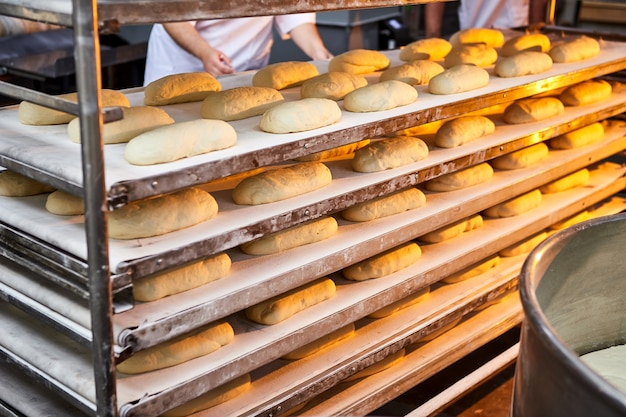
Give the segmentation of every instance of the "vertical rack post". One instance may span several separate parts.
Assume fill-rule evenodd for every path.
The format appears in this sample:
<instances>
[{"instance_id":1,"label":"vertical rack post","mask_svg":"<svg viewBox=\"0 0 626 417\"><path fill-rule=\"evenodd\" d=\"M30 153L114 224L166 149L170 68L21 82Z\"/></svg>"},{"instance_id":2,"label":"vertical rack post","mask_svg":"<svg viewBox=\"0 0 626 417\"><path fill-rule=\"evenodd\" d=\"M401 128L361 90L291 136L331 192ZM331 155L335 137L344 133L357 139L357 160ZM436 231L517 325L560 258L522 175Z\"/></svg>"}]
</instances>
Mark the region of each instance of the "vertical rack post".
<instances>
[{"instance_id":1,"label":"vertical rack post","mask_svg":"<svg viewBox=\"0 0 626 417\"><path fill-rule=\"evenodd\" d=\"M107 210L106 187L104 172L104 147L102 137L103 116L102 115L100 50L96 0L73 0L73 22L75 46L76 76L79 104L82 161L83 167L83 196L85 204L85 222L88 256L89 299L93 336L91 349L95 382L97 411L99 417L117 416L114 346L112 327L112 293L108 254Z\"/></svg>"}]
</instances>

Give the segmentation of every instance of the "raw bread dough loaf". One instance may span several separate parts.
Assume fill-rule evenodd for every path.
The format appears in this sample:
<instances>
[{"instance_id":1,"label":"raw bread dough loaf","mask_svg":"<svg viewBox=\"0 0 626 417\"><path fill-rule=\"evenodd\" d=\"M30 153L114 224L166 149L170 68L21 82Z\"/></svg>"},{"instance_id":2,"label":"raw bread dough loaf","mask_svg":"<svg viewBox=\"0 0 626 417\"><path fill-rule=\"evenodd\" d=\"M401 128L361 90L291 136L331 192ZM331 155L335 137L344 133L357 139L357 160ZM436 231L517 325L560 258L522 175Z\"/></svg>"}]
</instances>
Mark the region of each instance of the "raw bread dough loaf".
<instances>
[{"instance_id":1,"label":"raw bread dough loaf","mask_svg":"<svg viewBox=\"0 0 626 417\"><path fill-rule=\"evenodd\" d=\"M564 105L558 98L552 97L539 97L537 98L531 97L515 101L506 107L503 114L503 118L506 123L513 124L529 123L544 120L564 113Z\"/></svg>"},{"instance_id":2,"label":"raw bread dough loaf","mask_svg":"<svg viewBox=\"0 0 626 417\"><path fill-rule=\"evenodd\" d=\"M558 136L552 139L548 143L550 148L558 150L563 150L579 148L599 141L603 139L605 134L604 125L600 122L595 122L588 125Z\"/></svg>"},{"instance_id":3,"label":"raw bread dough loaf","mask_svg":"<svg viewBox=\"0 0 626 417\"><path fill-rule=\"evenodd\" d=\"M477 43L473 44L464 44L454 47L446 56L444 60L444 65L448 68L463 64L472 64L481 67L487 67L495 63L498 58L497 52L494 48L483 43Z\"/></svg>"},{"instance_id":4,"label":"raw bread dough loaf","mask_svg":"<svg viewBox=\"0 0 626 417\"><path fill-rule=\"evenodd\" d=\"M361 75L354 74L346 72L340 72L336 71L322 74L304 81L300 89L301 98L324 98L337 101L343 99L349 93L368 84L367 79Z\"/></svg>"},{"instance_id":5,"label":"raw bread dough loaf","mask_svg":"<svg viewBox=\"0 0 626 417\"><path fill-rule=\"evenodd\" d=\"M133 202L109 213L108 218L109 236L114 239L137 239L161 235L195 225L215 217L218 211L217 201L207 192L197 188L189 188L166 195Z\"/></svg>"},{"instance_id":6,"label":"raw bread dough loaf","mask_svg":"<svg viewBox=\"0 0 626 417\"><path fill-rule=\"evenodd\" d=\"M416 89L412 86L404 82L396 80L387 80L366 86L355 90L345 96L343 102L344 109L353 112L373 112L386 110L410 104L416 101L418 94Z\"/></svg>"},{"instance_id":7,"label":"raw bread dough loaf","mask_svg":"<svg viewBox=\"0 0 626 417\"><path fill-rule=\"evenodd\" d=\"M535 247L549 236L546 231L542 231L504 249L499 252L499 255L505 257L512 257L528 253Z\"/></svg>"},{"instance_id":8,"label":"raw bread dough loaf","mask_svg":"<svg viewBox=\"0 0 626 417\"><path fill-rule=\"evenodd\" d=\"M483 43L496 49L504 45L504 36L502 32L496 29L486 28L467 28L454 33L450 38L450 43L455 47L464 44L468 44Z\"/></svg>"},{"instance_id":9,"label":"raw bread dough loaf","mask_svg":"<svg viewBox=\"0 0 626 417\"><path fill-rule=\"evenodd\" d=\"M296 161L302 162L321 161L349 156L352 156L357 150L362 148L366 146L371 142L370 139L364 139L357 142L352 143L307 155L295 158Z\"/></svg>"},{"instance_id":10,"label":"raw bread dough loaf","mask_svg":"<svg viewBox=\"0 0 626 417\"><path fill-rule=\"evenodd\" d=\"M126 374L136 374L148 372L177 365L198 357L211 353L232 342L234 338L234 330L228 322L217 322L176 338L142 350L117 365L117 371Z\"/></svg>"},{"instance_id":11,"label":"raw bread dough loaf","mask_svg":"<svg viewBox=\"0 0 626 417\"><path fill-rule=\"evenodd\" d=\"M422 301L428 297L430 293L430 286L427 286L410 295L388 305L374 312L366 317L377 319L387 317L399 311L416 304Z\"/></svg>"},{"instance_id":12,"label":"raw bread dough loaf","mask_svg":"<svg viewBox=\"0 0 626 417\"><path fill-rule=\"evenodd\" d=\"M452 48L452 44L446 39L433 37L435 38L426 38L417 40L406 45L400 51L399 58L403 61L409 62L417 60L422 60L441 61L449 53Z\"/></svg>"},{"instance_id":13,"label":"raw bread dough loaf","mask_svg":"<svg viewBox=\"0 0 626 417\"><path fill-rule=\"evenodd\" d=\"M110 144L125 143L136 136L143 133L159 127L176 123L173 118L161 108L149 106L140 106L134 107L122 108L123 118L119 120L103 124L102 139L104 144ZM74 143L81 143L80 119L75 117L67 126L67 131L70 138Z\"/></svg>"},{"instance_id":14,"label":"raw bread dough loaf","mask_svg":"<svg viewBox=\"0 0 626 417\"><path fill-rule=\"evenodd\" d=\"M144 104L148 106L157 106L189 102L195 102L204 100L208 93L221 90L221 85L219 81L209 73L203 72L191 72L168 75L151 82L145 87L144 94Z\"/></svg>"},{"instance_id":15,"label":"raw bread dough loaf","mask_svg":"<svg viewBox=\"0 0 626 417\"><path fill-rule=\"evenodd\" d=\"M593 38L584 35L571 39L564 39L558 42L554 42L549 52L550 55L555 63L565 63L585 60L593 57L599 55L601 47L598 41Z\"/></svg>"},{"instance_id":16,"label":"raw bread dough loaf","mask_svg":"<svg viewBox=\"0 0 626 417\"><path fill-rule=\"evenodd\" d=\"M395 365L403 360L406 353L404 348L400 350L387 356L383 359L368 367L354 374L347 378L342 381L343 383L356 381L367 377L383 371Z\"/></svg>"},{"instance_id":17,"label":"raw bread dough loaf","mask_svg":"<svg viewBox=\"0 0 626 417\"><path fill-rule=\"evenodd\" d=\"M430 191L443 192L452 191L469 187L486 182L493 177L493 169L488 163L484 162L476 165L465 168L458 171L442 175L426 182L425 185L426 189Z\"/></svg>"},{"instance_id":18,"label":"raw bread dough loaf","mask_svg":"<svg viewBox=\"0 0 626 417\"><path fill-rule=\"evenodd\" d=\"M528 75L539 74L547 71L552 68L553 62L551 58L547 53L531 51L524 51L508 57L502 58L495 64L494 72L497 76L506 78L511 77L518 77Z\"/></svg>"},{"instance_id":19,"label":"raw bread dough loaf","mask_svg":"<svg viewBox=\"0 0 626 417\"><path fill-rule=\"evenodd\" d=\"M443 66L433 61L427 60L416 60L411 62L388 68L382 72L378 81L396 80L404 82L410 85L427 85L432 77L443 72L445 70Z\"/></svg>"},{"instance_id":20,"label":"raw bread dough loaf","mask_svg":"<svg viewBox=\"0 0 626 417\"><path fill-rule=\"evenodd\" d=\"M266 87L280 90L300 85L304 81L319 75L317 67L312 62L296 61L287 61L270 64L259 70L253 75L252 82L252 86Z\"/></svg>"},{"instance_id":21,"label":"raw bread dough loaf","mask_svg":"<svg viewBox=\"0 0 626 417\"><path fill-rule=\"evenodd\" d=\"M481 215L475 214L452 223L425 234L420 237L419 240L428 243L438 243L455 238L465 233L476 229L482 227L483 223L483 219Z\"/></svg>"},{"instance_id":22,"label":"raw bread dough loaf","mask_svg":"<svg viewBox=\"0 0 626 417\"><path fill-rule=\"evenodd\" d=\"M473 141L480 138L491 134L495 132L495 124L489 117L477 115L479 116L462 116L446 121L440 126L435 135L435 144L440 147L445 148L453 148Z\"/></svg>"},{"instance_id":23,"label":"raw bread dough loaf","mask_svg":"<svg viewBox=\"0 0 626 417\"><path fill-rule=\"evenodd\" d=\"M170 162L180 159L203 154L231 147L237 143L237 134L233 127L225 121L212 119L197 119L177 123L160 127L136 136L129 141L125 148L124 154L126 161L134 165L151 165Z\"/></svg>"},{"instance_id":24,"label":"raw bread dough loaf","mask_svg":"<svg viewBox=\"0 0 626 417\"><path fill-rule=\"evenodd\" d=\"M338 224L334 217L330 216L320 218L312 221L270 234L246 243L239 246L244 253L251 255L266 255L288 250L297 247L321 241L330 237L336 233L338 229Z\"/></svg>"},{"instance_id":25,"label":"raw bread dough loaf","mask_svg":"<svg viewBox=\"0 0 626 417\"><path fill-rule=\"evenodd\" d=\"M560 221L550 225L550 229L555 230L561 230L574 225L580 222L588 220L592 216L588 210L584 210L576 214L568 217Z\"/></svg>"},{"instance_id":26,"label":"raw bread dough loaf","mask_svg":"<svg viewBox=\"0 0 626 417\"><path fill-rule=\"evenodd\" d=\"M588 183L590 178L590 173L587 167L579 170L546 184L540 187L540 191L544 194L558 193L564 191L574 188L582 186Z\"/></svg>"},{"instance_id":27,"label":"raw bread dough loaf","mask_svg":"<svg viewBox=\"0 0 626 417\"><path fill-rule=\"evenodd\" d=\"M526 147L498 157L491 161L493 168L504 170L514 170L528 167L544 160L548 157L549 151L548 147L545 143L541 142L536 144Z\"/></svg>"},{"instance_id":28,"label":"raw bread dough loaf","mask_svg":"<svg viewBox=\"0 0 626 417\"><path fill-rule=\"evenodd\" d=\"M342 274L346 279L354 281L364 281L370 279L374 279L386 276L408 267L415 263L421 256L421 249L415 242L408 242L347 267L342 270Z\"/></svg>"},{"instance_id":29,"label":"raw bread dough loaf","mask_svg":"<svg viewBox=\"0 0 626 417\"><path fill-rule=\"evenodd\" d=\"M428 147L424 141L418 138L407 136L396 137L375 141L364 147L356 151L352 161L352 169L358 172L376 172L399 167L425 159L428 155Z\"/></svg>"},{"instance_id":30,"label":"raw bread dough loaf","mask_svg":"<svg viewBox=\"0 0 626 417\"><path fill-rule=\"evenodd\" d=\"M319 189L331 183L332 175L328 167L320 162L308 162L262 172L244 179L232 190L232 196L234 203L242 205L255 205L276 202Z\"/></svg>"},{"instance_id":31,"label":"raw bread dough loaf","mask_svg":"<svg viewBox=\"0 0 626 417\"><path fill-rule=\"evenodd\" d=\"M346 72L354 74L367 74L382 70L388 67L390 63L389 58L381 52L373 50L361 49L353 49L335 56L329 61L328 72Z\"/></svg>"},{"instance_id":32,"label":"raw bread dough loaf","mask_svg":"<svg viewBox=\"0 0 626 417\"><path fill-rule=\"evenodd\" d=\"M542 195L538 188L531 191L515 197L486 209L484 213L486 216L494 218L501 218L517 216L538 207L542 201Z\"/></svg>"},{"instance_id":33,"label":"raw bread dough loaf","mask_svg":"<svg viewBox=\"0 0 626 417\"><path fill-rule=\"evenodd\" d=\"M22 197L36 195L54 191L55 188L10 170L0 171L0 196L13 197Z\"/></svg>"},{"instance_id":34,"label":"raw bread dough loaf","mask_svg":"<svg viewBox=\"0 0 626 417\"><path fill-rule=\"evenodd\" d=\"M500 258L497 254L486 259L461 270L446 277L441 280L447 284L452 284L456 283L472 278L476 277L488 271L496 266L500 263Z\"/></svg>"},{"instance_id":35,"label":"raw bread dough loaf","mask_svg":"<svg viewBox=\"0 0 626 417\"><path fill-rule=\"evenodd\" d=\"M346 209L341 212L342 217L348 221L361 222L373 220L404 212L416 208L421 207L426 203L426 198L423 192L416 188L412 187L407 189L402 190L361 203L357 204Z\"/></svg>"},{"instance_id":36,"label":"raw bread dough loaf","mask_svg":"<svg viewBox=\"0 0 626 417\"><path fill-rule=\"evenodd\" d=\"M297 360L314 354L351 336L355 333L355 326L353 322L332 332L283 356L282 359L289 360Z\"/></svg>"},{"instance_id":37,"label":"raw bread dough loaf","mask_svg":"<svg viewBox=\"0 0 626 417\"><path fill-rule=\"evenodd\" d=\"M462 93L487 86L489 82L489 74L485 69L475 65L467 64L463 64L446 69L444 72L432 77L428 85L429 93L442 95Z\"/></svg>"},{"instance_id":38,"label":"raw bread dough loaf","mask_svg":"<svg viewBox=\"0 0 626 417\"><path fill-rule=\"evenodd\" d=\"M263 114L268 109L274 105L283 102L284 98L280 92L274 88L253 86L242 86L220 91L210 92L202 102L201 107L201 113L203 118L208 119L215 119L227 121L239 120Z\"/></svg>"},{"instance_id":39,"label":"raw bread dough loaf","mask_svg":"<svg viewBox=\"0 0 626 417\"><path fill-rule=\"evenodd\" d=\"M133 281L133 296L136 301L146 302L158 300L167 296L174 295L222 278L230 271L231 263L230 257L225 253L221 253L201 260L190 263L148 276L137 279Z\"/></svg>"},{"instance_id":40,"label":"raw bread dough loaf","mask_svg":"<svg viewBox=\"0 0 626 417\"><path fill-rule=\"evenodd\" d=\"M240 395L249 389L251 385L251 379L249 374L246 374L209 391L182 405L167 411L160 416L163 417L185 417L228 401Z\"/></svg>"},{"instance_id":41,"label":"raw bread dough loaf","mask_svg":"<svg viewBox=\"0 0 626 417\"><path fill-rule=\"evenodd\" d=\"M75 115L52 109L26 101L22 101L19 105L18 110L18 117L21 123L27 125L55 125L68 123L76 117ZM130 103L127 97L122 93L116 90L106 89L102 89L101 93L102 107L130 107ZM60 95L58 97L74 102L78 101L78 93L69 93Z\"/></svg>"},{"instance_id":42,"label":"raw bread dough loaf","mask_svg":"<svg viewBox=\"0 0 626 417\"><path fill-rule=\"evenodd\" d=\"M612 87L610 83L605 80L599 79L594 79L581 82L568 87L559 95L559 99L566 105L571 106L578 106L590 104L602 101L609 98L612 93Z\"/></svg>"},{"instance_id":43,"label":"raw bread dough loaf","mask_svg":"<svg viewBox=\"0 0 626 417\"><path fill-rule=\"evenodd\" d=\"M311 130L330 125L339 121L342 115L341 110L337 103L333 100L322 98L303 98L303 99L281 103L274 106L267 110L263 115L260 122L260 127L263 131L277 134L298 132Z\"/></svg>"},{"instance_id":44,"label":"raw bread dough loaf","mask_svg":"<svg viewBox=\"0 0 626 417\"><path fill-rule=\"evenodd\" d=\"M330 279L326 278L322 278L300 287L296 288L257 304L247 308L245 312L247 318L257 323L267 325L271 325L279 323L308 308L331 298L335 296L336 290L335 283Z\"/></svg>"},{"instance_id":45,"label":"raw bread dough loaf","mask_svg":"<svg viewBox=\"0 0 626 417\"><path fill-rule=\"evenodd\" d=\"M542 52L547 52L550 50L551 44L550 38L546 35L541 33L527 33L522 35L516 36L505 41L500 51L500 55L504 57L509 57L518 53L527 51Z\"/></svg>"},{"instance_id":46,"label":"raw bread dough loaf","mask_svg":"<svg viewBox=\"0 0 626 417\"><path fill-rule=\"evenodd\" d=\"M45 208L49 212L53 214L65 216L72 216L84 214L84 202L82 198L68 193L61 190L56 190L49 194L46 200Z\"/></svg>"}]
</instances>

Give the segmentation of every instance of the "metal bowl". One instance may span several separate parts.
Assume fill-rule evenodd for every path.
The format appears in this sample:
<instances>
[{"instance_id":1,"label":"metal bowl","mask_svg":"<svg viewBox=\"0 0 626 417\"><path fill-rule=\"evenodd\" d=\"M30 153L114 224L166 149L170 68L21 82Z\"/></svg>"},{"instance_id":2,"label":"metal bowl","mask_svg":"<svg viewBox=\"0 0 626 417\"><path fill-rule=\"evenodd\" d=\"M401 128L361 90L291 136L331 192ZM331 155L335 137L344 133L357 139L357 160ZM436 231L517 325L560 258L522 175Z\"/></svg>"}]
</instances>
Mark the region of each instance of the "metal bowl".
<instances>
[{"instance_id":1,"label":"metal bowl","mask_svg":"<svg viewBox=\"0 0 626 417\"><path fill-rule=\"evenodd\" d=\"M520 342L520 351L516 366L511 415L515 417L578 417L626 416L626 393L615 387L584 363L579 356L592 351L626 343L626 214L619 214L583 222L552 235L530 253L522 268L520 279L520 295L525 315Z\"/></svg>"}]
</instances>

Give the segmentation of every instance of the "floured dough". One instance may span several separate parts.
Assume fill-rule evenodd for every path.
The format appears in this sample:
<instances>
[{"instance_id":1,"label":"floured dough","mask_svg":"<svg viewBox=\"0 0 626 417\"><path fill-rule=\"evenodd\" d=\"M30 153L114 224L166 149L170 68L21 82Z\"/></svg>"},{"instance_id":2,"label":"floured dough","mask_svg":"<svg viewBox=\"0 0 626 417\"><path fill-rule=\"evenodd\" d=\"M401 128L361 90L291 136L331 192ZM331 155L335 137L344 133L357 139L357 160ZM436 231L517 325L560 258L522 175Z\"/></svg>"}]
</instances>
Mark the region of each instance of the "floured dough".
<instances>
[{"instance_id":1,"label":"floured dough","mask_svg":"<svg viewBox=\"0 0 626 417\"><path fill-rule=\"evenodd\" d=\"M342 270L342 274L346 279L354 281L362 281L384 277L408 267L416 262L421 256L421 249L415 242L408 242L376 255L357 263L347 267Z\"/></svg>"},{"instance_id":2,"label":"floured dough","mask_svg":"<svg viewBox=\"0 0 626 417\"><path fill-rule=\"evenodd\" d=\"M334 124L340 120L342 115L341 109L334 100L323 98L304 98L299 100L280 103L267 110L263 115L260 122L260 129L266 132L280 134L307 131Z\"/></svg>"},{"instance_id":3,"label":"floured dough","mask_svg":"<svg viewBox=\"0 0 626 417\"><path fill-rule=\"evenodd\" d=\"M0 196L15 197L22 197L36 195L54 191L55 188L10 170L0 171Z\"/></svg>"},{"instance_id":4,"label":"floured dough","mask_svg":"<svg viewBox=\"0 0 626 417\"><path fill-rule=\"evenodd\" d=\"M221 85L219 81L209 73L203 72L191 72L187 73L171 74L151 82L145 87L144 94L144 104L147 106L158 106L180 103L202 101L206 97L209 92L221 90Z\"/></svg>"},{"instance_id":5,"label":"floured dough","mask_svg":"<svg viewBox=\"0 0 626 417\"><path fill-rule=\"evenodd\" d=\"M453 148L473 141L480 138L491 134L495 132L495 124L489 117L477 115L475 116L461 116L445 122L440 126L435 135L435 144L440 147L445 148Z\"/></svg>"},{"instance_id":6,"label":"floured dough","mask_svg":"<svg viewBox=\"0 0 626 417\"><path fill-rule=\"evenodd\" d=\"M428 60L416 60L411 62L388 68L382 72L378 81L396 80L404 82L410 85L427 85L432 77L443 72L445 70L443 66L436 62Z\"/></svg>"},{"instance_id":7,"label":"floured dough","mask_svg":"<svg viewBox=\"0 0 626 417\"><path fill-rule=\"evenodd\" d=\"M467 64L462 64L447 69L443 72L431 78L428 85L429 93L443 95L461 93L481 88L487 86L489 82L489 74L485 69L475 65Z\"/></svg>"},{"instance_id":8,"label":"floured dough","mask_svg":"<svg viewBox=\"0 0 626 417\"><path fill-rule=\"evenodd\" d=\"M567 38L553 43L549 53L554 62L561 63L575 62L585 60L593 57L599 55L600 51L600 43L593 38L584 35L573 38Z\"/></svg>"},{"instance_id":9,"label":"floured dough","mask_svg":"<svg viewBox=\"0 0 626 417\"><path fill-rule=\"evenodd\" d=\"M271 325L279 323L312 306L334 297L336 291L336 287L333 281L327 278L322 278L274 297L250 307L245 310L246 317L251 320L257 323L267 325Z\"/></svg>"},{"instance_id":10,"label":"floured dough","mask_svg":"<svg viewBox=\"0 0 626 417\"><path fill-rule=\"evenodd\" d=\"M498 58L497 52L494 48L483 43L476 43L472 44L464 44L454 47L446 56L444 60L444 66L448 68L463 64L470 64L482 67L487 67L495 63Z\"/></svg>"},{"instance_id":11,"label":"floured dough","mask_svg":"<svg viewBox=\"0 0 626 417\"><path fill-rule=\"evenodd\" d=\"M379 140L371 142L370 144L356 151L352 163L352 168L358 172L376 172L399 167L425 159L428 155L428 147L424 141L418 138L407 136L400 136L392 138Z\"/></svg>"},{"instance_id":12,"label":"floured dough","mask_svg":"<svg viewBox=\"0 0 626 417\"><path fill-rule=\"evenodd\" d=\"M354 74L346 72L340 72L336 71L322 74L304 81L300 88L300 93L302 98L325 98L337 101L343 99L349 93L368 84L367 79L361 75Z\"/></svg>"},{"instance_id":13,"label":"floured dough","mask_svg":"<svg viewBox=\"0 0 626 417\"><path fill-rule=\"evenodd\" d=\"M396 80L387 80L359 88L347 94L344 98L343 105L345 110L353 112L373 112L386 110L410 104L416 101L418 96L417 90L412 86L404 82Z\"/></svg>"},{"instance_id":14,"label":"floured dough","mask_svg":"<svg viewBox=\"0 0 626 417\"><path fill-rule=\"evenodd\" d=\"M272 88L278 90L284 89L297 86L309 79L320 74L317 68L312 62L298 61L287 61L270 64L259 70L255 73L252 79L252 85L255 86Z\"/></svg>"},{"instance_id":15,"label":"floured dough","mask_svg":"<svg viewBox=\"0 0 626 417\"><path fill-rule=\"evenodd\" d=\"M412 187L407 189L399 191L361 203L355 205L343 210L341 214L345 220L358 222L369 221L385 217L423 206L426 202L426 198L423 192L416 188Z\"/></svg>"},{"instance_id":16,"label":"floured dough","mask_svg":"<svg viewBox=\"0 0 626 417\"><path fill-rule=\"evenodd\" d=\"M188 188L174 193L133 202L126 205L109 213L108 218L109 236L114 239L129 240L161 235L192 226L215 217L218 211L218 206L216 201L209 193L198 188Z\"/></svg>"},{"instance_id":17,"label":"floured dough","mask_svg":"<svg viewBox=\"0 0 626 417\"><path fill-rule=\"evenodd\" d=\"M439 228L431 232L429 232L419 237L419 240L428 243L437 243L455 238L465 233L483 226L483 219L481 215L477 214L456 221L448 225Z\"/></svg>"},{"instance_id":18,"label":"floured dough","mask_svg":"<svg viewBox=\"0 0 626 417\"><path fill-rule=\"evenodd\" d=\"M493 169L488 163L484 162L479 164L469 167L447 174L442 175L426 182L425 185L426 189L430 191L443 192L452 191L469 187L488 181L493 177Z\"/></svg>"},{"instance_id":19,"label":"floured dough","mask_svg":"<svg viewBox=\"0 0 626 417\"><path fill-rule=\"evenodd\" d=\"M538 163L544 160L548 157L549 151L548 147L545 143L541 142L536 144L526 147L498 157L492 160L491 164L494 168L504 170L514 170L528 167Z\"/></svg>"},{"instance_id":20,"label":"floured dough","mask_svg":"<svg viewBox=\"0 0 626 417\"><path fill-rule=\"evenodd\" d=\"M564 113L564 105L557 97L532 97L518 100L507 106L503 114L503 118L506 123L513 124L529 123L544 120Z\"/></svg>"},{"instance_id":21,"label":"floured dough","mask_svg":"<svg viewBox=\"0 0 626 417\"><path fill-rule=\"evenodd\" d=\"M541 203L542 199L542 195L540 191L536 189L505 201L489 208L484 211L484 214L489 217L498 218L513 217L524 213L538 207Z\"/></svg>"},{"instance_id":22,"label":"floured dough","mask_svg":"<svg viewBox=\"0 0 626 417\"><path fill-rule=\"evenodd\" d=\"M61 190L56 190L49 194L46 200L45 208L49 212L53 214L65 216L72 216L84 214L84 202L82 198L68 193Z\"/></svg>"},{"instance_id":23,"label":"floured dough","mask_svg":"<svg viewBox=\"0 0 626 417\"><path fill-rule=\"evenodd\" d=\"M263 113L274 105L284 101L284 97L278 90L269 87L249 86L243 86L220 91L210 92L202 102L201 107L201 113L203 118L208 119L215 119L227 121L239 120L263 114Z\"/></svg>"},{"instance_id":24,"label":"floured dough","mask_svg":"<svg viewBox=\"0 0 626 417\"><path fill-rule=\"evenodd\" d=\"M553 64L552 58L547 53L531 51L524 51L508 57L502 58L495 64L494 73L500 77L517 77L538 74L548 71L552 68Z\"/></svg>"},{"instance_id":25,"label":"floured dough","mask_svg":"<svg viewBox=\"0 0 626 417\"><path fill-rule=\"evenodd\" d=\"M385 69L389 66L390 62L389 58L381 52L373 50L363 49L353 49L334 56L329 62L328 71L333 72L337 71L342 72L346 72L354 74L368 74Z\"/></svg>"},{"instance_id":26,"label":"floured dough","mask_svg":"<svg viewBox=\"0 0 626 417\"><path fill-rule=\"evenodd\" d=\"M417 40L410 43L403 47L400 51L399 58L403 61L409 62L417 60L425 60L438 61L443 59L449 53L452 48L452 44L446 39L433 37L434 38L426 38Z\"/></svg>"}]
</instances>

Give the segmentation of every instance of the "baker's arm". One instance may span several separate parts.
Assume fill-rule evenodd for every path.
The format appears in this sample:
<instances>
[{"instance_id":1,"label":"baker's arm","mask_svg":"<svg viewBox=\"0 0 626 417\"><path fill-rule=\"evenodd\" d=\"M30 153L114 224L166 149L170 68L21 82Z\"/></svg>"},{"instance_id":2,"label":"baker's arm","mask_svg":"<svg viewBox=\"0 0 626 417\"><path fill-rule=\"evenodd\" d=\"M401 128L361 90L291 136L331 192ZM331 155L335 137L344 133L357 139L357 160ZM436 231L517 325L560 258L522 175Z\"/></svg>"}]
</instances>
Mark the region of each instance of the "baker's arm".
<instances>
[{"instance_id":1,"label":"baker's arm","mask_svg":"<svg viewBox=\"0 0 626 417\"><path fill-rule=\"evenodd\" d=\"M289 34L297 46L309 57L314 60L327 60L332 58L333 56L325 47L320 35L315 24L313 23L303 23L303 24L296 26Z\"/></svg>"}]
</instances>

